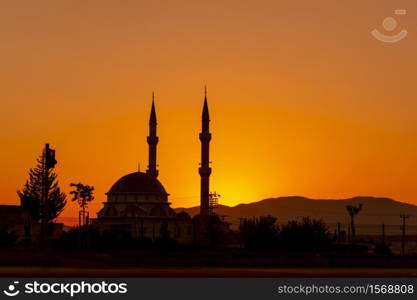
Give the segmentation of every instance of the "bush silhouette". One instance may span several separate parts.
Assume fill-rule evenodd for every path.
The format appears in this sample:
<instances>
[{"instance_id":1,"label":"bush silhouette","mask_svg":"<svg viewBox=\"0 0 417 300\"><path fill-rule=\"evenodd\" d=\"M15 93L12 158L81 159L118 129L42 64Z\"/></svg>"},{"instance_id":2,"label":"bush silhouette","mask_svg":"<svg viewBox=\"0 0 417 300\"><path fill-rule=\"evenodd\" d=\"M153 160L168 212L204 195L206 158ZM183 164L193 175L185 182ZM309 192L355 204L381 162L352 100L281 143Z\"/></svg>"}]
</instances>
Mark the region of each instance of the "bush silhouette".
<instances>
[{"instance_id":1,"label":"bush silhouette","mask_svg":"<svg viewBox=\"0 0 417 300\"><path fill-rule=\"evenodd\" d=\"M241 240L245 248L251 250L269 250L276 249L278 244L278 235L279 229L276 223L276 218L272 216L263 216L250 219L243 219L240 225L240 232Z\"/></svg>"},{"instance_id":2,"label":"bush silhouette","mask_svg":"<svg viewBox=\"0 0 417 300\"><path fill-rule=\"evenodd\" d=\"M374 252L375 254L384 255L391 255L392 253L390 245L385 243L380 243L374 248Z\"/></svg>"},{"instance_id":3,"label":"bush silhouette","mask_svg":"<svg viewBox=\"0 0 417 300\"><path fill-rule=\"evenodd\" d=\"M276 218L271 216L262 216L257 218L243 219L240 225L240 237L245 249L252 250L273 250L296 251L324 251L330 249L334 242L327 226L322 220L313 220L309 218L304 218L301 222L295 221L291 221L286 224L279 226L276 223Z\"/></svg>"},{"instance_id":4,"label":"bush silhouette","mask_svg":"<svg viewBox=\"0 0 417 300\"><path fill-rule=\"evenodd\" d=\"M333 242L332 235L331 235L327 226L322 220L316 220L308 218L303 218L302 222L291 221L280 227L280 236L279 234L280 247L285 250L298 251L321 251L328 250L331 246Z\"/></svg>"},{"instance_id":5,"label":"bush silhouette","mask_svg":"<svg viewBox=\"0 0 417 300\"><path fill-rule=\"evenodd\" d=\"M0 228L0 247L6 247L14 245L18 239L16 234L15 231L11 230L11 231L6 228Z\"/></svg>"}]
</instances>

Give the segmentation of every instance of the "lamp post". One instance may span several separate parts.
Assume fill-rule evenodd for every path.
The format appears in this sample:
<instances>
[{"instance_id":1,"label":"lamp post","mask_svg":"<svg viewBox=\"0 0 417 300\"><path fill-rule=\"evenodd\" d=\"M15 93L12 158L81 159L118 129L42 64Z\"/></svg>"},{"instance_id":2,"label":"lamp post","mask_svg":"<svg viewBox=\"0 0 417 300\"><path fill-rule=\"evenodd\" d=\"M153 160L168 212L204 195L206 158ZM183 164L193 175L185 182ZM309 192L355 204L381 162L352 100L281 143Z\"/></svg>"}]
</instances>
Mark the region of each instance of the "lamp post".
<instances>
[{"instance_id":1,"label":"lamp post","mask_svg":"<svg viewBox=\"0 0 417 300\"><path fill-rule=\"evenodd\" d=\"M405 242L406 224L406 219L410 218L409 217L409 215L403 214L401 214L400 217L402 220L402 238L401 249L402 255L405 255Z\"/></svg>"}]
</instances>

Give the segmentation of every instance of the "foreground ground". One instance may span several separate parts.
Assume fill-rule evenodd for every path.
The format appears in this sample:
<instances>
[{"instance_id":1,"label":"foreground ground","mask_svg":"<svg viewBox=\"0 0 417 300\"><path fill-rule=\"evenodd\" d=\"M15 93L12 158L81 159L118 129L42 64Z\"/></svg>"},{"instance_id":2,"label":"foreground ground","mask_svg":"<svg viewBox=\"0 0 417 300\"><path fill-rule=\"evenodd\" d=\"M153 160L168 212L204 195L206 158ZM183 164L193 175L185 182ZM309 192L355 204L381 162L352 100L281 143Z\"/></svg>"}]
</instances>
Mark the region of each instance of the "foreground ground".
<instances>
[{"instance_id":1,"label":"foreground ground","mask_svg":"<svg viewBox=\"0 0 417 300\"><path fill-rule=\"evenodd\" d=\"M346 268L243 268L190 267L188 268L175 267L167 268L155 267L150 267L142 268L138 267L122 268L68 268L50 267L0 267L0 273L1 277L180 277L184 278L197 277L208 277L212 278L227 277L273 278L304 277L404 277L417 277L417 268L413 269L392 269Z\"/></svg>"},{"instance_id":2,"label":"foreground ground","mask_svg":"<svg viewBox=\"0 0 417 300\"><path fill-rule=\"evenodd\" d=\"M249 252L239 249L232 249L209 251L186 250L178 251L144 250L115 250L111 251L95 250L50 250L45 252L38 249L15 248L15 249L0 249L0 277L7 277L417 277L417 256L379 256L362 253L336 252L330 253L278 253L268 252L260 253Z\"/></svg>"}]
</instances>

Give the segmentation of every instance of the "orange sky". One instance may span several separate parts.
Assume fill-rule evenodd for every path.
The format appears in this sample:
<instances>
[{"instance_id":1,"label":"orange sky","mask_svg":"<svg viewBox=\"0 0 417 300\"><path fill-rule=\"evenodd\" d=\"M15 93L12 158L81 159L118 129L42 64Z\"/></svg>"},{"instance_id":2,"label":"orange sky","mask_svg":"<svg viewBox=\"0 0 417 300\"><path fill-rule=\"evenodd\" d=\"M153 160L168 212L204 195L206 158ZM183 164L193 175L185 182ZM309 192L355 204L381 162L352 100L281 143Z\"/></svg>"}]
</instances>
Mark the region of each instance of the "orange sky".
<instances>
[{"instance_id":1,"label":"orange sky","mask_svg":"<svg viewBox=\"0 0 417 300\"><path fill-rule=\"evenodd\" d=\"M0 92L1 158L0 187L3 204L18 204L16 192L23 184L45 141L57 150L57 170L63 190L69 191L69 182L80 182L96 186L96 199L90 210L95 213L105 199L104 194L119 177L137 169L138 160L145 169L147 162L147 126L152 90L155 90L158 119L160 179L168 191L174 207L199 205L199 133L204 84L208 85L213 140L211 144L213 166L212 189L222 194L221 203L229 205L260 200L264 198L296 194L310 197L339 198L357 195L387 196L417 205L417 97L415 80L417 76L416 1L332 1L328 0L258 1L184 1L2 1L0 5ZM375 28L385 33L380 22L387 16L395 16L399 29L406 28L410 34L397 44L385 44L374 39L369 32ZM70 203L62 216L69 217L76 215L76 204ZM392 12L398 8L407 8L407 16L396 16Z\"/></svg>"}]
</instances>

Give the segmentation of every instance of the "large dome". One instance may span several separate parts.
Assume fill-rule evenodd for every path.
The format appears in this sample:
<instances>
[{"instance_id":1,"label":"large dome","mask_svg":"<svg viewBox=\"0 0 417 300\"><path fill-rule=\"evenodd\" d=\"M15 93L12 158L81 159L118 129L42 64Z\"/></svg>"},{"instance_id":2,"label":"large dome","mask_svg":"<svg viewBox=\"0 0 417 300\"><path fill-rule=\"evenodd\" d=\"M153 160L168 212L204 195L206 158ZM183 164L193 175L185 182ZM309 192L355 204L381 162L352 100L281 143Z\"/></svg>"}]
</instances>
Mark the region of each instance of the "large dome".
<instances>
[{"instance_id":1,"label":"large dome","mask_svg":"<svg viewBox=\"0 0 417 300\"><path fill-rule=\"evenodd\" d=\"M151 194L168 195L162 184L156 179L145 173L140 172L136 172L124 176L121 178L112 186L107 194L130 193Z\"/></svg>"}]
</instances>

